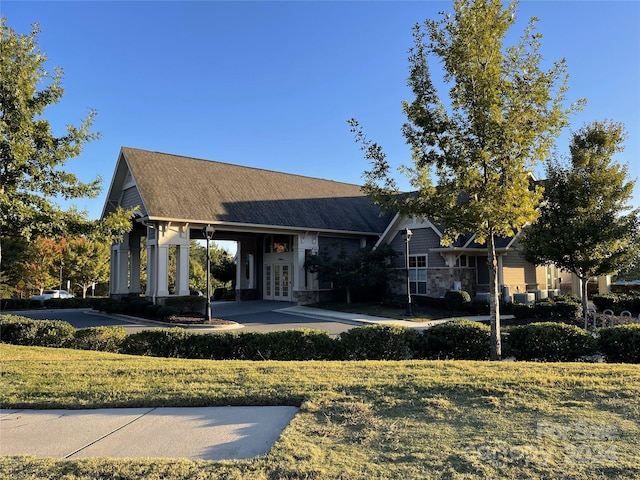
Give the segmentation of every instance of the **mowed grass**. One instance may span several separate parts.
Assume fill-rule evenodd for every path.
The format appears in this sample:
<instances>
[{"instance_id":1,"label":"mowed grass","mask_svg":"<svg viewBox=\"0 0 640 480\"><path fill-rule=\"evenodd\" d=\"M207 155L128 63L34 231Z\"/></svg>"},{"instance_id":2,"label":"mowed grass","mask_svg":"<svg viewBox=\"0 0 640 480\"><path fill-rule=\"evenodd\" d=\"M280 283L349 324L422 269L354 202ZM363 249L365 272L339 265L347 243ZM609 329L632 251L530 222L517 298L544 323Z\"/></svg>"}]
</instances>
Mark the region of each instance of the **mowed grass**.
<instances>
[{"instance_id":1,"label":"mowed grass","mask_svg":"<svg viewBox=\"0 0 640 480\"><path fill-rule=\"evenodd\" d=\"M267 456L251 460L214 462L176 460L116 459L57 460L28 457L0 457L0 478L31 479L459 479L561 479L640 478L640 370L637 365L443 361L287 362L206 361L138 357L82 351L0 345L1 370L0 399L3 408L89 408L151 406L282 405L300 405L300 411Z\"/></svg>"}]
</instances>

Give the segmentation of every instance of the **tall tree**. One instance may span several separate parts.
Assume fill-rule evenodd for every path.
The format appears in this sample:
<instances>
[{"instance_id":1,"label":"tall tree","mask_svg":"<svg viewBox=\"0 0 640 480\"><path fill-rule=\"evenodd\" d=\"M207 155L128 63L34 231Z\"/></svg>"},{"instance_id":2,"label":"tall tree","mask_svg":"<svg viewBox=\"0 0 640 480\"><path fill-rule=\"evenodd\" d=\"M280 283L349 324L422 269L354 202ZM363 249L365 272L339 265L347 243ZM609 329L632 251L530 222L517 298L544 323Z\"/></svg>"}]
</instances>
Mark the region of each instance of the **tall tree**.
<instances>
[{"instance_id":1,"label":"tall tree","mask_svg":"<svg viewBox=\"0 0 640 480\"><path fill-rule=\"evenodd\" d=\"M57 287L61 280L59 275L61 262L63 261L63 251L66 246L66 239L60 241L40 236L34 238L27 245L20 263L23 274L23 279L26 283L28 288L37 290L41 295L44 289Z\"/></svg>"},{"instance_id":2,"label":"tall tree","mask_svg":"<svg viewBox=\"0 0 640 480\"><path fill-rule=\"evenodd\" d=\"M402 103L408 120L401 129L412 151L413 166L403 168L416 192L410 195L398 195L397 184L390 174L390 166L381 147L367 139L357 121L349 121L354 133L372 167L366 174L365 189L381 207L407 214L424 216L444 225L443 245L449 244L459 235L475 231L478 242L486 242L490 276L491 312L491 359L499 359L501 355L499 303L495 238L510 236L535 219L541 194L539 188L532 188L530 173L535 163L546 158L556 136L566 124L568 115L576 107L564 108L567 79L564 59L553 63L548 70L541 69L542 57L539 52L541 35L534 30L536 18L531 19L518 42L506 49L502 41L515 21L517 2L512 2L504 9L500 0L455 0L453 14L444 14L440 20L427 20L413 29L414 43L409 55L410 71L408 83L415 96L414 101ZM449 104L442 103L431 77L429 64L431 60L440 62L444 70L443 78L449 88ZM436 185L432 180L432 174L437 177Z\"/></svg>"},{"instance_id":3,"label":"tall tree","mask_svg":"<svg viewBox=\"0 0 640 480\"><path fill-rule=\"evenodd\" d=\"M614 274L634 264L640 253L640 210L632 210L629 203L632 197L635 181L629 180L627 167L616 163L613 156L624 149L625 132L622 124L609 121L588 124L573 134L570 146L570 166L558 160L551 160L547 163L544 200L540 208L540 216L536 222L524 231L523 244L525 258L536 264L552 263L573 273L581 279L583 309L586 322L587 308L587 287L589 279L596 276Z\"/></svg>"},{"instance_id":4,"label":"tall tree","mask_svg":"<svg viewBox=\"0 0 640 480\"><path fill-rule=\"evenodd\" d=\"M85 299L88 289L97 283L104 283L109 281L110 254L110 243L103 239L93 239L85 237L80 237L68 241L63 251L64 267L64 277L69 280L72 285L81 289L83 298Z\"/></svg>"},{"instance_id":5,"label":"tall tree","mask_svg":"<svg viewBox=\"0 0 640 480\"><path fill-rule=\"evenodd\" d=\"M16 34L7 24L5 17L0 17L1 34L0 45L0 238L8 236L22 236L29 238L33 232L46 236L66 234L70 224L74 224L83 217L76 211L66 212L57 207L54 199L61 198L66 200L84 197L95 197L99 192L99 179L86 183L82 182L73 174L62 169L67 160L78 156L87 142L98 138L98 134L90 132L95 112L90 110L88 117L77 126L68 125L65 134L58 136L53 133L50 124L43 116L47 107L59 102L64 92L61 84L63 73L60 68L54 68L52 73L48 73L46 65L47 57L38 47L39 26L35 23L29 35Z\"/></svg>"}]
</instances>

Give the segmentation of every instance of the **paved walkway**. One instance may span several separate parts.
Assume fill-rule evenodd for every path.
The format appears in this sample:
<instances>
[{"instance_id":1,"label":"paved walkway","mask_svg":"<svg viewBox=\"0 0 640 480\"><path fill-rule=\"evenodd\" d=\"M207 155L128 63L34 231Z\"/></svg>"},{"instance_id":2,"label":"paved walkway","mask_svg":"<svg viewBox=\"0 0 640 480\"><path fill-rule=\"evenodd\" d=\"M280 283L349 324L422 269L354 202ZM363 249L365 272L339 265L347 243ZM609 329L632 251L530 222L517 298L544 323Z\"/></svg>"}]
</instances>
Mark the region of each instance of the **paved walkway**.
<instances>
[{"instance_id":1,"label":"paved walkway","mask_svg":"<svg viewBox=\"0 0 640 480\"><path fill-rule=\"evenodd\" d=\"M294 407L262 407L136 408L81 410L0 410L0 455L22 455L66 459L98 457L125 458L162 458L204 460L246 459L266 454L295 415L298 409Z\"/></svg>"}]
</instances>

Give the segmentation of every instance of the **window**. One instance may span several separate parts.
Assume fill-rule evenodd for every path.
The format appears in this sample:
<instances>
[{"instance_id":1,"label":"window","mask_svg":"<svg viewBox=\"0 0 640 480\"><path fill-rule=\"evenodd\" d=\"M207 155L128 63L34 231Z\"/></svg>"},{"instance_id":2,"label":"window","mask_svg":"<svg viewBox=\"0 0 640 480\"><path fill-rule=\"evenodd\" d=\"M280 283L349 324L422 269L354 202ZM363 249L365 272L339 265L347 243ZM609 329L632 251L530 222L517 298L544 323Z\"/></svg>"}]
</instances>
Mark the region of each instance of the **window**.
<instances>
[{"instance_id":1,"label":"window","mask_svg":"<svg viewBox=\"0 0 640 480\"><path fill-rule=\"evenodd\" d=\"M461 255L456 258L456 267L475 267L476 264L475 259L476 261L476 257L473 256Z\"/></svg>"},{"instance_id":2,"label":"window","mask_svg":"<svg viewBox=\"0 0 640 480\"><path fill-rule=\"evenodd\" d=\"M287 235L267 235L265 242L265 253L283 253L291 251L291 237Z\"/></svg>"},{"instance_id":3,"label":"window","mask_svg":"<svg viewBox=\"0 0 640 480\"><path fill-rule=\"evenodd\" d=\"M427 291L427 255L409 255L409 285L411 294L426 295Z\"/></svg>"}]
</instances>

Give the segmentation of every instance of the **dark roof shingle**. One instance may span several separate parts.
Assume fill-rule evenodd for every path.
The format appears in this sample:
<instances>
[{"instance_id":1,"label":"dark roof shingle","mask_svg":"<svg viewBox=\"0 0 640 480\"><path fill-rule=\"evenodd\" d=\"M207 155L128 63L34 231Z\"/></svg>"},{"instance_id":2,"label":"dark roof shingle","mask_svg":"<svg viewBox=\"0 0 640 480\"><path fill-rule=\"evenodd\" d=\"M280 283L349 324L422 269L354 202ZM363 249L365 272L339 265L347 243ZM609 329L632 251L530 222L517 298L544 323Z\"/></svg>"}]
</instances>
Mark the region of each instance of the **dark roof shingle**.
<instances>
[{"instance_id":1,"label":"dark roof shingle","mask_svg":"<svg viewBox=\"0 0 640 480\"><path fill-rule=\"evenodd\" d=\"M370 233L382 233L393 215L382 213L361 190L360 186L332 181L163 153L123 147L122 151L137 185L149 217L195 221L278 226L329 231L344 231Z\"/></svg>"}]
</instances>

